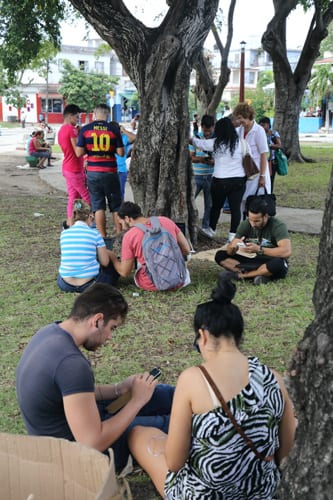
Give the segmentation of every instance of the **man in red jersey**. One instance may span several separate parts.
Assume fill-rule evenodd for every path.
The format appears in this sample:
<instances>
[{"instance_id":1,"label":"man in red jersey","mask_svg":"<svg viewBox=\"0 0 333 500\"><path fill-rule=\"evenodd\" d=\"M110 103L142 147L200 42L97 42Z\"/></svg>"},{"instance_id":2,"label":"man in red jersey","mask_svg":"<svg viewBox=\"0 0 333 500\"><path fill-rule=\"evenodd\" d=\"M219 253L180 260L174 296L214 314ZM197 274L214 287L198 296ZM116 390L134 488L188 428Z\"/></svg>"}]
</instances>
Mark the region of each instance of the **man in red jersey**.
<instances>
[{"instance_id":1,"label":"man in red jersey","mask_svg":"<svg viewBox=\"0 0 333 500\"><path fill-rule=\"evenodd\" d=\"M77 157L87 154L88 158L87 165L87 179L91 202L92 210L95 215L96 225L103 238L107 237L106 230L106 198L110 210L113 214L114 225L117 233L120 232L121 228L116 216L122 200L120 185L117 169L116 153L120 156L124 156L124 147L119 129L107 121L111 109L105 104L98 104L94 111L95 120L81 129L78 140L76 150Z\"/></svg>"},{"instance_id":2,"label":"man in red jersey","mask_svg":"<svg viewBox=\"0 0 333 500\"><path fill-rule=\"evenodd\" d=\"M77 142L79 131L77 126L79 117L80 109L76 104L68 104L64 110L64 123L58 133L58 142L64 155L62 166L62 174L66 180L68 198L67 211L67 225L72 225L73 204L74 200L79 198L85 200L90 206L90 198L88 189L86 183L86 175L84 169L84 162L83 158L77 158L75 149Z\"/></svg>"}]
</instances>

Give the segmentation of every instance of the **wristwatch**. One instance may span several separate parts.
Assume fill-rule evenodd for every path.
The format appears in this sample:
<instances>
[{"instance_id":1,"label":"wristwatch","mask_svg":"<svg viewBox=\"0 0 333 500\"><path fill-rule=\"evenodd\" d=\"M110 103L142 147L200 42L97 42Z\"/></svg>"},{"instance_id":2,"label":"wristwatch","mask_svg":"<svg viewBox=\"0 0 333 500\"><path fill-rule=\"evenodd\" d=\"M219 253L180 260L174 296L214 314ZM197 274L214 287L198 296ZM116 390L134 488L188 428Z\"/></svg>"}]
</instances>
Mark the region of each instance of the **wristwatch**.
<instances>
[{"instance_id":1,"label":"wristwatch","mask_svg":"<svg viewBox=\"0 0 333 500\"><path fill-rule=\"evenodd\" d=\"M262 246L260 244L260 247L258 251L257 250L257 254L258 256L262 256L264 255L264 251Z\"/></svg>"}]
</instances>

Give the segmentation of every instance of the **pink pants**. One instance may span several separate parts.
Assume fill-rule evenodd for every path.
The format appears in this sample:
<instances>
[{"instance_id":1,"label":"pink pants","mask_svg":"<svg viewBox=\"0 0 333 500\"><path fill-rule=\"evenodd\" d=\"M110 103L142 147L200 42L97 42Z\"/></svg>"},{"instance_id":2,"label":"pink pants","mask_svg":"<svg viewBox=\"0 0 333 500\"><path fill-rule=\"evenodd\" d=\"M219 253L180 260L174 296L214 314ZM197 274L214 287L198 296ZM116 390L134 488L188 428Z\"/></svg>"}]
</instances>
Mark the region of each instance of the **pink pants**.
<instances>
[{"instance_id":1,"label":"pink pants","mask_svg":"<svg viewBox=\"0 0 333 500\"><path fill-rule=\"evenodd\" d=\"M90 197L88 189L86 185L86 175L84 171L77 173L65 172L63 174L66 180L67 190L68 195L67 214L68 219L72 216L73 208L73 203L75 199L80 198L87 202L90 206Z\"/></svg>"}]
</instances>

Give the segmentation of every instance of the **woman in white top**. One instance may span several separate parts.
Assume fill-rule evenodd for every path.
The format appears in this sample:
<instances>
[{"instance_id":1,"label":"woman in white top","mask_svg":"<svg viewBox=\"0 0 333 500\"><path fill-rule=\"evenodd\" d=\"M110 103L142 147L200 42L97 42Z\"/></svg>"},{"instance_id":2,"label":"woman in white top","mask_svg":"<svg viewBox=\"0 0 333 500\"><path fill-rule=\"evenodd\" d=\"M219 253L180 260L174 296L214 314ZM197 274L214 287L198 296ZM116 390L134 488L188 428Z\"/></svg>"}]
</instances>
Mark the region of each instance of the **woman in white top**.
<instances>
[{"instance_id":1,"label":"woman in white top","mask_svg":"<svg viewBox=\"0 0 333 500\"><path fill-rule=\"evenodd\" d=\"M196 147L209 152L213 152L214 164L214 169L211 187L212 203L212 207L210 217L210 224L211 236L215 235L216 226L220 216L221 209L223 208L226 198L228 198L231 212L230 233L235 233L241 219L241 211L240 207L244 192L245 192L246 180L242 162L242 150L237 132L229 117L220 119L216 123L214 133L215 138L209 139L202 139L192 138L191 141Z\"/></svg>"},{"instance_id":2,"label":"woman in white top","mask_svg":"<svg viewBox=\"0 0 333 500\"><path fill-rule=\"evenodd\" d=\"M254 117L255 115L254 108L246 103L240 103L233 109L233 116L240 124L238 131L240 138L245 138L250 147L253 158L260 172L259 176L251 180L247 180L245 193L244 193L241 207L244 218L246 218L245 207L245 203L248 196L255 194L258 188L264 188L260 190L260 194L263 194L265 188L269 194L271 191L271 184L267 158L268 156L268 147L266 135L264 130L260 125L255 122Z\"/></svg>"}]
</instances>

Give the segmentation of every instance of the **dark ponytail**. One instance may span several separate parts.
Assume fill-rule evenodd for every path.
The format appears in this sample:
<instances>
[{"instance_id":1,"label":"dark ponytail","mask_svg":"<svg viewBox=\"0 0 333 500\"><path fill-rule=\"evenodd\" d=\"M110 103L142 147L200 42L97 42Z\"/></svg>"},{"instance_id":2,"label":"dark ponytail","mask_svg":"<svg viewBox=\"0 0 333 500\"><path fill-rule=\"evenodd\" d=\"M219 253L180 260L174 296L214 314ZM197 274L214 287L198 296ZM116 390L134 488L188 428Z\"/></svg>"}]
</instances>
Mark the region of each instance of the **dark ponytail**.
<instances>
[{"instance_id":1,"label":"dark ponytail","mask_svg":"<svg viewBox=\"0 0 333 500\"><path fill-rule=\"evenodd\" d=\"M231 302L235 295L236 291L236 285L230 280L230 276L223 277L228 274L222 272L219 276L217 287L213 289L211 296L212 300L198 305L194 317L194 330L197 335L200 328L206 328L215 338L225 337L234 339L237 346L241 343L244 326L243 318L240 309Z\"/></svg>"}]
</instances>

